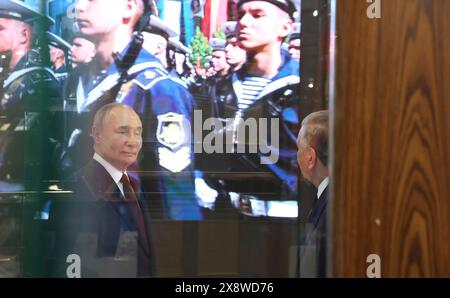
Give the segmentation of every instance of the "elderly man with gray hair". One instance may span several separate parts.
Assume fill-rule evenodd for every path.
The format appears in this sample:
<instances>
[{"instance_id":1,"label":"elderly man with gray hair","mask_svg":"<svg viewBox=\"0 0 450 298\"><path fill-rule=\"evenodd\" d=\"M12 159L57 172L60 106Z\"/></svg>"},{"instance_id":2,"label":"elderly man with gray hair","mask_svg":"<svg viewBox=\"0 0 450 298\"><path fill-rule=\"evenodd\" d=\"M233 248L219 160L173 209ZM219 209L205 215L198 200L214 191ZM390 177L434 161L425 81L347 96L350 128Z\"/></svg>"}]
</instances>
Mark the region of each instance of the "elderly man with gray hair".
<instances>
[{"instance_id":1,"label":"elderly man with gray hair","mask_svg":"<svg viewBox=\"0 0 450 298\"><path fill-rule=\"evenodd\" d=\"M306 233L306 244L305 249L302 253L300 261L300 275L307 277L326 277L326 244L327 222L326 209L328 200L327 195L329 179L328 160L328 122L329 120L328 111L317 111L309 115L303 120L297 141L298 150L297 157L298 163L303 177L314 185L318 190L317 195L317 199L309 215L308 221L311 225L312 230Z\"/></svg>"}]
</instances>

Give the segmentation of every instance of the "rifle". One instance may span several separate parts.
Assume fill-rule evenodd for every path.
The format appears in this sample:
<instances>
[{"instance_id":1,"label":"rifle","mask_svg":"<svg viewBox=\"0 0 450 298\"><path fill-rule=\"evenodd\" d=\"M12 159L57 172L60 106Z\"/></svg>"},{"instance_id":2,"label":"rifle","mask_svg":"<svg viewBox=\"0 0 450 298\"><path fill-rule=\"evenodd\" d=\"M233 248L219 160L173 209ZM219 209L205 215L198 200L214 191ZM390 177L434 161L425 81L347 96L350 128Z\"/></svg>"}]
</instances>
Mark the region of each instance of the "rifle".
<instances>
[{"instance_id":1,"label":"rifle","mask_svg":"<svg viewBox=\"0 0 450 298\"><path fill-rule=\"evenodd\" d=\"M118 53L114 53L113 56L116 66L120 73L120 77L116 86L113 88L115 93L112 93L116 96L111 97L115 100L117 95L121 88L121 86L129 80L128 73L129 69L133 66L142 49L142 47L144 40L143 32L145 28L149 25L150 18L152 14L152 9L148 0L143 0L144 6L144 14L140 19L133 34L132 40L125 54L122 59L119 57ZM153 7L156 7L153 0Z\"/></svg>"}]
</instances>

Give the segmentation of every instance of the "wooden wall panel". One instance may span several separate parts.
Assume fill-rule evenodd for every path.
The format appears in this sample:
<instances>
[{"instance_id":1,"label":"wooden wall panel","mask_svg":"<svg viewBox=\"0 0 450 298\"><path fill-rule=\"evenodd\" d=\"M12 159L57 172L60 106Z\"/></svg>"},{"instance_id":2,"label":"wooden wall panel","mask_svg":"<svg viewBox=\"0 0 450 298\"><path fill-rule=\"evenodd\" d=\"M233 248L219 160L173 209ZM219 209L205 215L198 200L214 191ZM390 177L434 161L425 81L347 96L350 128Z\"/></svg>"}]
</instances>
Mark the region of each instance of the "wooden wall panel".
<instances>
[{"instance_id":1,"label":"wooden wall panel","mask_svg":"<svg viewBox=\"0 0 450 298\"><path fill-rule=\"evenodd\" d=\"M337 0L336 95L331 107L334 117L332 160L332 191L329 262L332 276L343 277L366 277L366 257L370 254L380 254L382 277L423 277L450 276L450 0L382 0L382 19L370 19L366 17L367 2L363 0Z\"/></svg>"}]
</instances>

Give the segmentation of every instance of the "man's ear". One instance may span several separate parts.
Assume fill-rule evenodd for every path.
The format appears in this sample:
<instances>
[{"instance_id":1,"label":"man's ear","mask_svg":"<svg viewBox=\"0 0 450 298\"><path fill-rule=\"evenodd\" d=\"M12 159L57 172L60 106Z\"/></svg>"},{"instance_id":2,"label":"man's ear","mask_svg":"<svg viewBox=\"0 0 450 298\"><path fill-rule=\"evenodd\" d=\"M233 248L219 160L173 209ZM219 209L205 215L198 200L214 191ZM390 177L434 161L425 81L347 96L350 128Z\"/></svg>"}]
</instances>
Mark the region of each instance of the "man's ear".
<instances>
[{"instance_id":1,"label":"man's ear","mask_svg":"<svg viewBox=\"0 0 450 298\"><path fill-rule=\"evenodd\" d=\"M100 131L98 127L97 126L93 126L92 129L92 136L94 143L95 144L100 143Z\"/></svg>"},{"instance_id":2,"label":"man's ear","mask_svg":"<svg viewBox=\"0 0 450 298\"><path fill-rule=\"evenodd\" d=\"M23 45L29 43L31 37L31 33L30 28L27 28L27 26L22 26L19 32L19 38L18 36L19 42L19 43Z\"/></svg>"},{"instance_id":3,"label":"man's ear","mask_svg":"<svg viewBox=\"0 0 450 298\"><path fill-rule=\"evenodd\" d=\"M312 170L316 165L317 161L317 153L315 149L311 147L309 147L307 153L307 163L308 169Z\"/></svg>"},{"instance_id":4,"label":"man's ear","mask_svg":"<svg viewBox=\"0 0 450 298\"><path fill-rule=\"evenodd\" d=\"M136 18L137 19L139 18L140 14L142 14L144 9L143 6L142 1L146 1L144 0L125 0L125 8L123 14L124 23L127 23L131 21L133 22L137 22Z\"/></svg>"},{"instance_id":5,"label":"man's ear","mask_svg":"<svg viewBox=\"0 0 450 298\"><path fill-rule=\"evenodd\" d=\"M293 24L291 19L288 19L284 20L280 29L279 35L284 39L285 38L292 32L293 28Z\"/></svg>"},{"instance_id":6,"label":"man's ear","mask_svg":"<svg viewBox=\"0 0 450 298\"><path fill-rule=\"evenodd\" d=\"M137 2L141 0L125 0L125 9L123 13L123 17L126 23L131 19L136 16L138 9L138 4Z\"/></svg>"}]
</instances>

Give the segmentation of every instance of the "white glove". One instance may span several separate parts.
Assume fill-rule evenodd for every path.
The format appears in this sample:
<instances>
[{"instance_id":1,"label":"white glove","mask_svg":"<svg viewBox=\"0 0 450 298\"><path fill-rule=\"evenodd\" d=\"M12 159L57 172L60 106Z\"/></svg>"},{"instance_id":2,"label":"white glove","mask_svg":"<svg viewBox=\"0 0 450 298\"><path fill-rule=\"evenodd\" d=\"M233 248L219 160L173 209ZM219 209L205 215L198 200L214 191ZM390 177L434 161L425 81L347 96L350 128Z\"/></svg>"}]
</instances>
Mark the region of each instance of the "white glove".
<instances>
[{"instance_id":1,"label":"white glove","mask_svg":"<svg viewBox=\"0 0 450 298\"><path fill-rule=\"evenodd\" d=\"M214 208L214 204L217 198L218 194L218 192L214 189L207 185L207 184L203 178L195 178L195 191L198 199L198 204L203 207L206 208L213 210Z\"/></svg>"}]
</instances>

